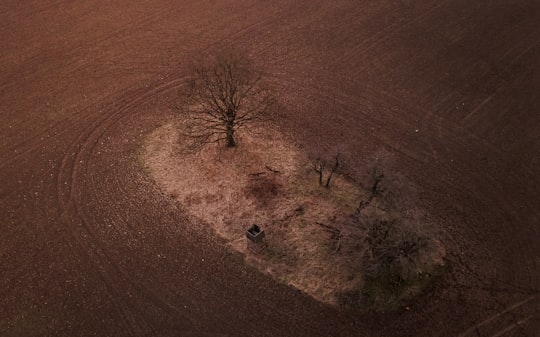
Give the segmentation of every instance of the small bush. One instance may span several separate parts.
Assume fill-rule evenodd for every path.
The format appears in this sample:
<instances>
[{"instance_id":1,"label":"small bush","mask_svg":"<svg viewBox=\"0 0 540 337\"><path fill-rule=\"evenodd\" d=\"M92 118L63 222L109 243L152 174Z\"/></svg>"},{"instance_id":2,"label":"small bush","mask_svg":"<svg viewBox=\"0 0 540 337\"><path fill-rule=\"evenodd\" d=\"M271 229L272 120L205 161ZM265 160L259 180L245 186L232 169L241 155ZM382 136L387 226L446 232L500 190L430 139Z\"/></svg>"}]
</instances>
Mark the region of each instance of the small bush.
<instances>
[{"instance_id":1,"label":"small bush","mask_svg":"<svg viewBox=\"0 0 540 337\"><path fill-rule=\"evenodd\" d=\"M445 252L437 238L437 234L431 225L419 216L420 212L410 207L411 201L401 202L407 195L402 192L408 190L407 186L402 188L403 180L394 178L390 180L380 167L376 166L369 174L370 180L368 191L368 199L361 202L355 213L342 228L347 237L342 240L344 248L350 257L355 249L358 260L358 270L363 274L363 287L341 294L339 301L343 305L379 311L389 311L397 309L406 301L422 291L425 287L441 269Z\"/></svg>"}]
</instances>

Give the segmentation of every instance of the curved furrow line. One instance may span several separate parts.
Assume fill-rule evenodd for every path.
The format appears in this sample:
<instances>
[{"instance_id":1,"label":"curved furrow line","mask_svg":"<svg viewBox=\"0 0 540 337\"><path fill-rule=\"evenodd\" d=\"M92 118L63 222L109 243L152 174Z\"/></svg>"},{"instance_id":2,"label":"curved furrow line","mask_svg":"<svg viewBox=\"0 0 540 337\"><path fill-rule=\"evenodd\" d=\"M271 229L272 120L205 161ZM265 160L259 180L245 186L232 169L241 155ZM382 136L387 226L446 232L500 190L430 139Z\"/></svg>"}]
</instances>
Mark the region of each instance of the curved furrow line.
<instances>
[{"instance_id":1,"label":"curved furrow line","mask_svg":"<svg viewBox=\"0 0 540 337\"><path fill-rule=\"evenodd\" d=\"M494 98L506 89L508 89L508 79L505 79L504 76L498 74L494 75L494 69L489 68L480 75L480 78L485 79L489 82L489 76L500 76L504 78L488 93L483 97L478 105L459 118L459 123L466 125L472 119L476 121L473 125L482 123L484 119L476 116L479 111ZM536 41L523 48L516 47L512 48L509 48L507 52L496 61L496 65L502 65L496 70L499 72L508 74L524 56L532 51L540 45L540 41ZM517 51L512 50L517 48Z\"/></svg>"},{"instance_id":2,"label":"curved furrow line","mask_svg":"<svg viewBox=\"0 0 540 337\"><path fill-rule=\"evenodd\" d=\"M266 34L275 29L276 26L280 27L290 25L291 23L298 24L298 18L294 16L299 12L304 13L306 4L300 3L287 3L287 7L276 5L277 8L273 9L272 12L264 12L264 18L257 17L258 20L254 22L244 26L240 29L224 37L223 41L226 43L237 42L240 44L244 41L254 41L259 42L261 34ZM313 0L309 5L316 6L316 4ZM271 45L270 48L276 48L276 45ZM255 38L251 37L252 34L256 34ZM222 43L222 41L218 41L216 43ZM294 60L286 60L291 62ZM296 60L296 61L300 62L302 61Z\"/></svg>"},{"instance_id":3,"label":"curved furrow line","mask_svg":"<svg viewBox=\"0 0 540 337\"><path fill-rule=\"evenodd\" d=\"M77 250L82 254L91 262L100 278L108 291L111 295L118 294L122 294L121 289L116 285L107 268L108 263L107 258L97 246L92 244L94 240L89 241L87 231L84 230L83 224L77 216L76 211L73 206L73 196L76 190L74 185L76 177L75 172L78 165L76 160L81 160L80 153L83 144L88 141L94 131L98 129L100 125L108 120L115 115L107 116L105 113L100 116L87 128L82 130L80 134L68 149L61 161L57 175L57 197L62 221L69 229L69 234L74 240L79 247L84 249ZM124 312L121 312L122 321L118 322L128 331L136 331L143 328L143 326L139 326L144 320L145 315L139 314L139 318L134 318ZM125 298L124 295L119 298Z\"/></svg>"},{"instance_id":4,"label":"curved furrow line","mask_svg":"<svg viewBox=\"0 0 540 337\"><path fill-rule=\"evenodd\" d=\"M104 106L100 111L101 115L96 118L91 124L84 129L67 150L60 163L58 177L58 196L67 196L67 200L62 200L61 203L63 210L68 209L72 195L73 190L71 185L75 179L75 168L77 164L77 158L73 158L70 162L70 152L72 157L79 156L83 146L88 144L88 139L100 129L105 124L109 121L119 118L122 113L142 102L150 96L160 91L163 91L180 83L184 79L176 79L161 85L157 85L153 88L143 87L134 90L130 93L122 96L119 102L114 102ZM67 172L71 172L67 179L62 179ZM106 99L113 102L114 95L112 95ZM94 140L92 146L95 146L98 140ZM65 189L60 185L64 180ZM107 111L115 111L108 115Z\"/></svg>"},{"instance_id":5,"label":"curved furrow line","mask_svg":"<svg viewBox=\"0 0 540 337\"><path fill-rule=\"evenodd\" d=\"M480 322L470 327L466 330L458 335L457 337L477 336L480 332L482 336L493 336L498 335L502 330L487 332L486 331L497 327L500 322L515 322L519 320L513 315L514 311L521 310L526 306L531 307L536 306L538 310L538 300L540 295L536 294L528 297L516 303L510 305Z\"/></svg>"},{"instance_id":6,"label":"curved furrow line","mask_svg":"<svg viewBox=\"0 0 540 337\"><path fill-rule=\"evenodd\" d=\"M216 43L229 43L238 40L240 40L250 33L255 31L256 32L268 27L272 27L275 23L275 21L282 20L284 19L283 15L288 13L284 8L278 7L274 12L270 13L265 13L265 17L261 19L244 26L240 29L226 36L223 41L216 41Z\"/></svg>"},{"instance_id":7,"label":"curved furrow line","mask_svg":"<svg viewBox=\"0 0 540 337\"><path fill-rule=\"evenodd\" d=\"M398 107L403 112L411 112L409 116L413 119L416 119L412 112L421 112L423 117L427 117L421 123L428 124L432 124L429 126L444 124L446 125L445 130L447 132L455 133L457 131L464 134L491 151L501 157L504 153L494 145L458 123L445 119L437 114L425 108L418 104L408 101L402 99L396 95L394 95L387 91L382 89L377 89L373 87L366 85L371 91L370 93L374 95L378 95L381 102L393 102L393 105ZM428 123L435 119L436 123ZM347 98L352 98L352 95ZM403 107L406 109L401 109Z\"/></svg>"},{"instance_id":8,"label":"curved furrow line","mask_svg":"<svg viewBox=\"0 0 540 337\"><path fill-rule=\"evenodd\" d=\"M421 124L427 124L428 127L436 127L440 129L444 129L449 136L444 139L439 140L432 137L428 137L424 140L433 148L444 149L449 141L454 145L459 145L463 148L473 146L486 151L486 155L493 159L497 158L502 159L505 157L505 152L499 149L493 144L462 125L458 123L447 120L415 103L405 101L394 95L384 90L376 90L372 88L373 95L381 95L381 102L392 102L399 107L405 107L404 112L421 112L425 118ZM513 171L508 172L508 176L518 181L524 178L534 182L536 176L531 167L523 167L523 170L518 173ZM499 181L497 177L483 173L479 173L476 177L475 181L483 181L488 180L490 186L498 186ZM508 199L499 199L499 203L503 208L512 213L508 206ZM533 200L527 201L528 208L532 210L536 207ZM506 191L500 190L497 196L504 196ZM414 120L414 114L411 114L412 120ZM404 116L400 114L400 121ZM354 100L350 96L349 101ZM410 126L415 126L412 122Z\"/></svg>"},{"instance_id":9,"label":"curved furrow line","mask_svg":"<svg viewBox=\"0 0 540 337\"><path fill-rule=\"evenodd\" d=\"M461 160L456 159L467 153L467 149L474 149L474 156L480 158L482 154L489 157L492 161L503 162L506 154L472 132L467 130L459 125L453 125L453 127L443 126L447 136L440 140L427 135L426 140L433 148L447 152L447 158L455 158L456 162L444 164L444 172L449 172L454 178L439 175L439 179L453 189L466 200L482 207L471 210L467 217L481 219L486 217L485 211L500 220L495 225L496 231L487 234L482 227L472 226L461 230L473 234L479 244L487 244L486 249L490 246L515 235L516 230L527 231L522 225L531 222L525 214L534 212L536 200L522 200L517 204L513 197L508 194L495 172L479 168L484 165L481 161ZM507 262L504 267L505 271L496 275L476 275L472 272L468 277L473 276L478 287L488 289L490 293L496 292L500 294L525 292L530 294L538 291L534 278L534 270L519 264ZM506 253L517 260L534 264L535 256L530 256L528 252L536 250L534 240L523 242ZM523 176L518 177L516 172L509 172L508 176L519 180ZM447 147L464 150L453 153L446 151ZM529 169L527 179L534 181L533 173ZM455 233L449 233L450 237L459 241ZM439 119L437 123L445 123L444 119ZM470 249L458 249L457 251L470 251ZM423 110L413 105L412 111L416 109ZM403 153L403 147L397 148ZM499 271L501 266L494 266ZM408 104L397 104L407 107ZM493 288L498 284L500 289ZM468 163L468 167L461 164ZM490 241L485 241L488 236ZM414 146L419 149L422 147Z\"/></svg>"},{"instance_id":10,"label":"curved furrow line","mask_svg":"<svg viewBox=\"0 0 540 337\"><path fill-rule=\"evenodd\" d=\"M92 117L86 115L84 110L80 110L71 115L67 118L59 121L47 127L21 142L2 152L3 153L14 153L10 157L4 158L0 161L0 170L6 167L15 161L20 159L43 147L43 143L39 142L45 138L49 139L53 136L59 138L61 138L69 132L69 126L79 123L84 123Z\"/></svg>"},{"instance_id":11,"label":"curved furrow line","mask_svg":"<svg viewBox=\"0 0 540 337\"><path fill-rule=\"evenodd\" d=\"M296 97L292 107L293 111L298 104L304 103L300 109L307 110L315 108L315 115L306 119L319 119L317 112L324 110L326 106L331 106L333 114L329 118L339 117L337 125L332 128L353 123L377 142L388 146L414 162L423 163L422 168L432 160L422 154L423 147L415 143L434 142L434 147L451 158L461 158L459 150L468 148L469 143L498 157L504 156L504 154L475 135L460 127L444 127L446 137L442 139L429 139L429 132L422 137L415 136L414 129L422 119L414 116L415 110L421 116L427 112L413 104L402 101L386 93L367 86L364 92L349 96L346 90L338 90L339 87L323 86L319 88L302 89L304 84L292 80L284 81L275 85L286 92L294 92L301 96L303 92L309 92L310 96L301 101ZM513 200L509 200L503 187L499 185L496 176L480 171L473 167L474 161L467 167L458 161L442 163L444 170L439 166L439 173L426 173L426 176L438 177L437 185L447 186L470 203L484 205L482 209L473 210L476 214L470 214L466 217L482 219L486 210L490 208L491 216L502 219L508 219L508 214L512 214ZM462 286L475 285L475 289L482 287L493 287L493 278L476 269L468 271L467 258L486 253L474 245L467 247L461 247L453 244L447 248L457 252L466 252L465 264L456 267L465 270L464 274L468 281L458 285L463 292L468 290ZM469 237L473 236L475 241L484 245L486 234L483 228L473 225L463 230L463 224L452 222L446 219L442 219L441 225L459 228L457 232L445 229L445 236L461 245L461 236L466 238L465 242L470 241ZM515 289L529 279L532 272L513 264L504 267L515 280L498 293L515 293ZM396 128L411 129L412 146L403 143L403 137L394 137ZM512 222L502 226L505 233L502 237L512 237ZM314 123L330 126L337 121L322 118ZM395 113L390 111L396 105L400 111L405 110L399 117L388 118ZM391 114L387 116L380 116L376 113L378 109L387 109ZM365 106L361 115L356 112L362 110L363 100L369 101L374 106ZM349 145L358 141L347 138ZM522 256L533 247L521 251ZM492 237L501 235L495 233L490 233ZM535 282L531 280L528 284L532 286ZM531 201L528 207L534 209ZM462 232L475 233L466 235ZM532 289L525 289L529 294ZM425 124L419 129L427 128ZM487 194L482 191L492 191ZM401 139L400 143L395 141Z\"/></svg>"},{"instance_id":12,"label":"curved furrow line","mask_svg":"<svg viewBox=\"0 0 540 337\"><path fill-rule=\"evenodd\" d=\"M66 181L69 187L65 191L60 187L58 196L67 195L60 203L64 213L67 213L66 224L70 226L72 234L78 242L91 257L93 262L106 281L107 285L117 294L126 294L125 289L121 289L115 285L114 279L120 277L123 283L130 285L134 292L141 294L146 298L150 298L155 305L172 317L181 317L180 312L173 306L149 288L135 282L107 255L107 249L101 242L98 233L94 230L91 219L87 218L80 197L82 191L78 191L79 180L84 179L85 169L88 165L89 156L105 132L125 117L127 112L153 95L176 87L181 80L175 80L157 85L151 89L145 88L135 90L121 98L119 102L111 104L108 108L115 112L102 118L88 128L78 139L72 149L74 154L72 158L64 157L60 171L60 176L68 174ZM145 317L142 310L135 306L130 306L138 309L140 317ZM184 321L183 325L190 326L190 322ZM88 234L88 241L84 238ZM77 225L81 226L78 230Z\"/></svg>"},{"instance_id":13,"label":"curved furrow line","mask_svg":"<svg viewBox=\"0 0 540 337\"><path fill-rule=\"evenodd\" d=\"M429 15L430 14L437 9L443 6L448 0L442 1L433 1L434 4L423 11L413 18L403 23L401 22L397 22L388 26L371 37L352 47L344 54L342 58L336 61L340 63L350 63L351 60L360 56L366 53L396 33L401 31L405 28L413 25Z\"/></svg>"},{"instance_id":14,"label":"curved furrow line","mask_svg":"<svg viewBox=\"0 0 540 337\"><path fill-rule=\"evenodd\" d=\"M435 125L445 124L445 131L453 134L453 139L461 138L463 134L490 151L499 156L504 156L503 152L487 141L461 125L451 121L447 121L433 112L431 112L419 105L412 102L408 102L385 90L379 89L364 83L362 92L349 93L348 90L340 90L331 83L327 86L317 88L316 93L313 93L315 88L305 88L305 83L300 83L291 79L286 77L281 77L279 82L272 84L276 87L280 87L286 92L294 91L299 92L305 91L311 93L310 100L316 100L321 106L325 105L335 107L336 102L342 105L341 111L335 115L342 116L341 112L348 115L362 113L365 117L362 122L372 123L366 129L370 130L385 123L388 119L386 116L374 114L371 108L365 106L364 102L368 102L372 105L378 108L387 107L386 111L395 114L395 108L400 111L399 118L393 120L409 124L411 131L419 128L418 118L413 114L420 111L423 115L428 117L421 121L425 124L432 120L436 120ZM339 78L330 73L324 78L327 81L334 77L336 85L339 85ZM382 132L377 131L371 134L375 137ZM360 108L364 105L364 109ZM451 127L447 127L449 123ZM531 178L533 175L531 171Z\"/></svg>"},{"instance_id":15,"label":"curved furrow line","mask_svg":"<svg viewBox=\"0 0 540 337\"><path fill-rule=\"evenodd\" d=\"M470 130L457 123L445 120L441 117L415 103L406 101L384 90L380 90L368 85L364 85L365 92L350 94L345 90L339 90L331 86L318 88L317 92L310 95L309 99L320 106L330 105L334 108L338 107L340 111L335 114L342 118L346 116L357 117L359 112L363 114L362 123L367 123L363 129L368 131L383 124L383 121L399 121L400 125L392 127L386 125L390 130L404 127L400 124L406 123L411 131L424 126L433 128L442 125L448 135L443 139L428 137L420 141L430 143L432 147L443 150L448 147L448 143L464 148L471 146L479 149L483 149L496 158L504 158L505 153L486 140L480 137ZM397 107L400 113L398 118L390 118L375 115L368 106L366 111L362 111L363 100L376 104L379 109L387 107L386 111L394 114L393 107ZM287 91L301 92L304 85L295 81L282 78L275 86ZM497 186L498 181L496 176L481 174L474 177L478 181L486 181L491 186ZM417 154L409 153L406 148L402 147L404 154L418 161L425 161L426 158L418 157L418 151L423 147L414 147ZM533 181L535 176L531 168L528 168L526 179ZM380 136L381 132L376 130L370 134L377 139L384 141ZM415 115L419 111L425 118L419 121ZM502 205L508 204L506 199L500 199L498 203ZM535 209L532 200L529 204L529 209ZM447 168L451 169L454 165L448 163ZM516 172L509 172L517 179ZM499 195L504 195L504 191L501 190ZM434 155L426 151L426 155Z\"/></svg>"},{"instance_id":16,"label":"curved furrow line","mask_svg":"<svg viewBox=\"0 0 540 337\"><path fill-rule=\"evenodd\" d=\"M73 113L67 118L48 126L42 130L21 142L16 144L13 144L8 148L2 151L2 155L11 154L10 156L0 161L0 169L36 149L40 144L39 139L53 133L57 136L61 136L67 132L69 126L80 120L84 110ZM155 21L164 14L165 8L162 12L152 11L152 15L145 15L137 21L133 21L113 31L106 31L107 34L97 35L92 40L86 41L84 45L80 45L68 51L62 51L61 58L72 62L64 63L61 66L67 69L71 64L76 65L79 63L79 55L86 46L98 46L104 41L110 40L118 36L126 35L131 29L134 30L140 29L150 22ZM32 79L38 75L43 74L50 74L55 73L49 67L41 66L32 70ZM50 4L36 11L36 13L50 9L51 6L58 7L64 2L59 0L56 4ZM40 59L35 62L28 63L41 64ZM5 84L16 83L16 81L10 81ZM90 51L84 51L86 55ZM22 119L21 123L26 123ZM76 69L71 72L77 72Z\"/></svg>"},{"instance_id":17,"label":"curved furrow line","mask_svg":"<svg viewBox=\"0 0 540 337\"><path fill-rule=\"evenodd\" d=\"M164 16L167 10L164 8L162 12L154 11L145 12L153 15L146 15L136 21L131 21L123 26L120 27L113 31L109 31L105 30L106 33L99 35L95 35L94 40L87 41L88 45L96 46L93 48L97 48L101 43L105 41L110 40L116 37L129 36L133 34L128 34L129 32L142 29L140 27L147 27L148 23L155 21Z\"/></svg>"},{"instance_id":18,"label":"curved furrow line","mask_svg":"<svg viewBox=\"0 0 540 337\"><path fill-rule=\"evenodd\" d=\"M197 330L226 332L240 336L304 336L419 335L506 336L538 330L539 298L538 185L535 151L538 119L534 113L536 82L528 78L536 64L538 22L532 1L491 2L483 5L445 0L361 2L351 0L260 3L227 1L98 2L94 3L55 0L47 4L34 0L23 5L13 0L1 4L0 40L6 44L0 89L3 93L5 142L1 145L0 169L5 185L0 192L0 210L5 212L0 284L0 332L15 335L98 335L199 336ZM390 314L367 314L325 307L249 268L198 223L190 224L181 207L161 192L138 157L145 135L171 115L169 107L173 92L183 71L157 80L180 60L218 51L228 44L248 52L254 63L267 71L283 101L275 125L310 154L344 148L354 177L361 183L372 157L388 154L390 171L394 168L412 186L415 201L426 211L428 220L443 227L441 240L447 246L448 272L432 293L423 295L407 309ZM156 107L158 114L144 115Z\"/></svg>"},{"instance_id":19,"label":"curved furrow line","mask_svg":"<svg viewBox=\"0 0 540 337\"><path fill-rule=\"evenodd\" d=\"M25 9L25 14L29 17L42 12L47 12L45 11L49 10L54 7L58 7L63 4L69 1L65 0L58 0L56 1L40 2L38 3L44 6L36 8L34 8L38 6L34 5L33 4L34 9L32 10ZM0 29L7 28L11 26L19 25L20 20L14 20L11 22L7 21L0 21Z\"/></svg>"},{"instance_id":20,"label":"curved furrow line","mask_svg":"<svg viewBox=\"0 0 540 337\"><path fill-rule=\"evenodd\" d=\"M161 12L156 10L146 12L138 18L138 20L129 21L117 27L113 30L101 29L94 29L90 35L87 31L79 31L79 35L92 38L82 40L82 42L75 45L68 49L53 50L49 52L51 58L64 60L61 65L61 69L68 69L74 65L80 64L81 57L93 54L99 55L103 48L103 43L107 41L118 40L123 36L128 36L137 35L133 32L141 29L141 27L147 27L153 22L158 22L167 12L167 8L163 8ZM31 67L26 75L29 81L33 80L37 77L42 77L61 76L62 74L57 72L58 64L55 68L48 67L49 63L42 60L43 53L32 55L32 59L26 60L24 65L30 65ZM18 82L18 78L22 75L19 73L15 73L4 76L3 81L0 85L0 90L7 90L9 86ZM52 6L50 5L36 11L30 15L40 15L40 12L46 12ZM53 6L62 10L61 4L67 1L57 1L58 5ZM96 11L104 10L100 6L96 4ZM75 72L79 69L75 69L70 72Z\"/></svg>"},{"instance_id":21,"label":"curved furrow line","mask_svg":"<svg viewBox=\"0 0 540 337\"><path fill-rule=\"evenodd\" d=\"M458 124L444 125L445 135L444 139L439 139L428 136L414 138L414 130L418 125L418 119L412 112L419 112L428 118L419 129L430 127L446 122L442 119L417 105L402 100L384 91L366 86L366 92L359 95L347 95L346 91L335 90L329 87L320 89L309 98L315 106L324 106L331 102L332 107L341 118L358 118L358 114L354 113L362 104L363 99L369 98L370 103L375 103L378 108L390 110L395 106L402 112L398 118L388 118L384 116L378 116L369 109L365 111L361 123L363 129L379 142L388 146L414 161L428 163L433 155L428 152L422 153L424 147L414 143L427 143L445 155L447 162L443 162L445 175L439 175L439 180L464 197L472 200L483 207L474 211L479 218L484 218L486 209L491 209L490 213L501 220L500 230L506 234L496 233L491 234L492 238L499 237L511 237L516 226L528 220L516 214L515 203L508 195L496 176L475 166L473 161L469 167L464 167L459 159L472 147L481 153L487 153L494 160L500 161L504 159L504 153L489 143ZM507 275L512 275L514 281L507 287L517 287L525 280L530 280L530 286L535 283L530 278L532 271L513 265L507 265L513 271ZM474 233L475 239L479 242L485 241L486 234L482 229L472 225L466 231ZM397 144L392 134L406 125L412 131L410 135L401 137L401 142ZM535 210L534 199L520 203L530 211ZM297 91L301 85L292 81L281 85ZM488 286L493 280L482 277L481 283ZM413 142L413 146L408 146L402 142L408 138ZM400 121L396 126L387 122ZM449 149L463 149L460 153ZM380 130L381 125L389 130L384 131ZM533 179L533 175L530 171L528 179ZM526 259L532 259L533 257L522 256ZM454 162L450 161L451 157L457 160ZM526 254L526 248L520 254ZM484 191L490 191L488 195Z\"/></svg>"},{"instance_id":22,"label":"curved furrow line","mask_svg":"<svg viewBox=\"0 0 540 337\"><path fill-rule=\"evenodd\" d=\"M398 106L401 111L406 112L420 112L427 118L421 122L430 127L444 125L444 129L448 136L441 140L431 137L427 137L426 141L436 148L441 149L448 147L448 143L452 144L452 147L458 146L464 149L471 146L485 151L494 160L497 158L501 160L505 157L505 152L501 150L491 143L479 136L475 133L459 124L444 119L436 114L425 109L419 105L411 102L407 102L394 95L384 90L377 90L371 87L370 97L379 96L378 101L382 104L388 104ZM468 171L473 181L480 182L484 182L493 188L499 186L497 177L484 172ZM497 203L502 214L512 214L512 203L505 197L505 191L500 187L498 192L491 197L496 197ZM524 173L527 173L525 178L534 181L535 177L532 168L528 167ZM463 187L472 194L477 194L479 199L483 198L477 190L483 190L465 186ZM515 179L519 178L523 179L523 175L518 177L516 172L510 172L507 174ZM534 200L527 202L529 210L535 209ZM415 126L414 121L416 120L413 113L411 113L410 122L411 127ZM354 102L355 97L349 96L343 100L349 102ZM403 121L405 116L401 114L399 120ZM453 165L447 165L447 169L452 169Z\"/></svg>"}]
</instances>

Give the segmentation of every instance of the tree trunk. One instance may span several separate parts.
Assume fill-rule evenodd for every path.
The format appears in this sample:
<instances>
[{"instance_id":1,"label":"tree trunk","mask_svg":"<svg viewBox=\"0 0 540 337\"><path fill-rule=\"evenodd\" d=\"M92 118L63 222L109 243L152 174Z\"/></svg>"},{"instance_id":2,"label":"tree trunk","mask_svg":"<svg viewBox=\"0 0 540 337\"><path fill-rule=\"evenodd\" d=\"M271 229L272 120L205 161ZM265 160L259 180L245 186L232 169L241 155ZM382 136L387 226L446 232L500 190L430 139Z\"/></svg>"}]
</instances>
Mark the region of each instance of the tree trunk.
<instances>
[{"instance_id":1,"label":"tree trunk","mask_svg":"<svg viewBox=\"0 0 540 337\"><path fill-rule=\"evenodd\" d=\"M236 143L234 137L234 132L235 132L234 128L234 124L232 121L228 121L226 127L226 133L227 147L236 147Z\"/></svg>"},{"instance_id":2,"label":"tree trunk","mask_svg":"<svg viewBox=\"0 0 540 337\"><path fill-rule=\"evenodd\" d=\"M330 187L330 183L334 173L335 173L338 168L340 164L339 159L339 153L335 158L335 163L329 174L326 182L325 187L328 188Z\"/></svg>"}]
</instances>

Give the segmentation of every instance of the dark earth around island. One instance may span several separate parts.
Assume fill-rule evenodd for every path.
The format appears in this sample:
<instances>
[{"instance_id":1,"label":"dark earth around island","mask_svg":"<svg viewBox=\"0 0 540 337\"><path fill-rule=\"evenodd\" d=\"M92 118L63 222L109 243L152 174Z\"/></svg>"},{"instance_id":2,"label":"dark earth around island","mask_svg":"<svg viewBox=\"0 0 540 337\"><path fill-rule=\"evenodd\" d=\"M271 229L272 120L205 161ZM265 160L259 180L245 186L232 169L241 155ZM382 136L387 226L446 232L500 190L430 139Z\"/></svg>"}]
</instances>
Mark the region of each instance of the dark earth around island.
<instances>
[{"instance_id":1,"label":"dark earth around island","mask_svg":"<svg viewBox=\"0 0 540 337\"><path fill-rule=\"evenodd\" d=\"M0 7L0 336L506 336L540 336L540 3L532 0L484 1L359 1L347 0L325 1L171 1L4 1ZM185 82L189 64L200 55L213 54L227 48L242 50L266 74L280 103L273 124L311 155L338 144L347 157L351 176L360 178L377 153L391 153L395 168L416 186L416 202L440 228L446 251L446 272L430 289L397 312L369 313L323 304L245 264L241 255L228 248L215 234L190 220L182 209L163 194L138 158L146 135L172 118L177 91Z\"/></svg>"}]
</instances>

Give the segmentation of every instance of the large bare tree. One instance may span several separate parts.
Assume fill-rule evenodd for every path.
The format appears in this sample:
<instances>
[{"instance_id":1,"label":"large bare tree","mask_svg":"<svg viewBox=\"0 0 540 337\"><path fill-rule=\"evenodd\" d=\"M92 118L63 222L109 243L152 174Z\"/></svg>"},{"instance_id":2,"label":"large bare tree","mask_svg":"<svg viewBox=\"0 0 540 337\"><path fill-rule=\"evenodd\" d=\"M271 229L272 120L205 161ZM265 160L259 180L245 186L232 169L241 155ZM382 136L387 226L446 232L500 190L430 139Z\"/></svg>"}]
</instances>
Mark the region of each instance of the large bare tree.
<instances>
[{"instance_id":1,"label":"large bare tree","mask_svg":"<svg viewBox=\"0 0 540 337\"><path fill-rule=\"evenodd\" d=\"M253 70L247 59L235 53L225 53L198 62L193 68L187 85L180 92L180 110L187 118L188 134L202 144L213 142L225 141L227 147L235 147L237 143L235 135L237 131L267 117L267 113L274 102L274 98L270 91L263 83L262 74Z\"/></svg>"}]
</instances>

